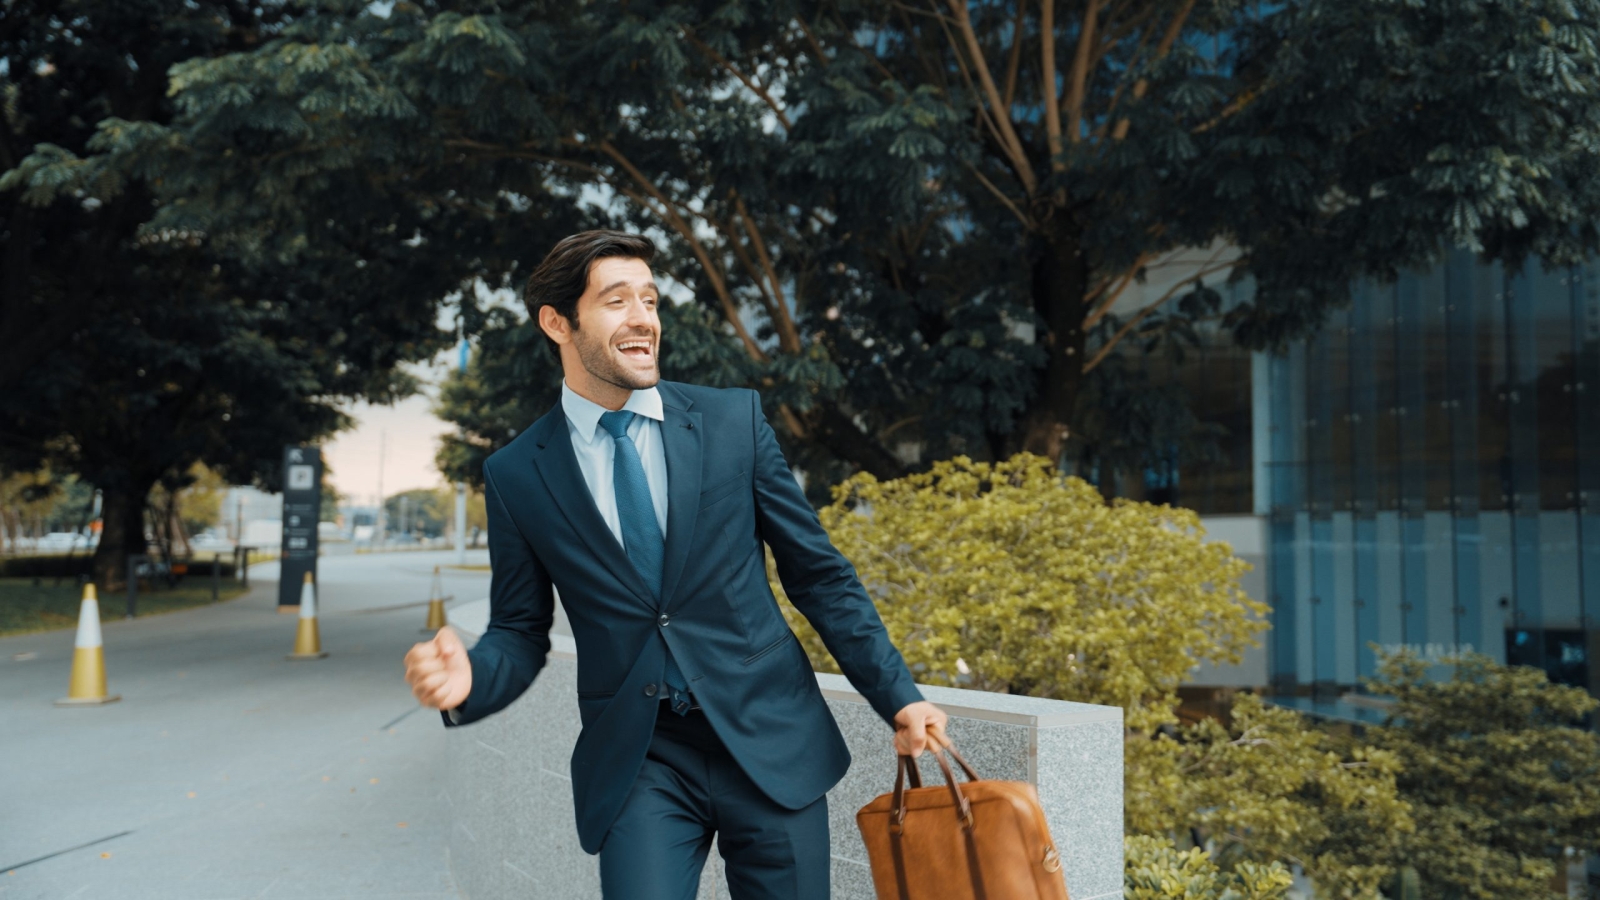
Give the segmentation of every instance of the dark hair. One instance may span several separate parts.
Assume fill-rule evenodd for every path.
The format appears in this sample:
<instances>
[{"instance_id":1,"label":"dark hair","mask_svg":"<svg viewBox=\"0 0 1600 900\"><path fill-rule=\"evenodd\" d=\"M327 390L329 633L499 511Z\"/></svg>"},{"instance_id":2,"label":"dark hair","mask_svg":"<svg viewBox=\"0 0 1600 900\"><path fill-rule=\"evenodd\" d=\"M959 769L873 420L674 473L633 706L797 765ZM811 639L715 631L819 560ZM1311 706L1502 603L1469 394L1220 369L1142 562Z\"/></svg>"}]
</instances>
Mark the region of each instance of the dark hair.
<instances>
[{"instance_id":1,"label":"dark hair","mask_svg":"<svg viewBox=\"0 0 1600 900\"><path fill-rule=\"evenodd\" d=\"M523 290L523 300L537 328L540 307L549 305L577 329L577 303L587 287L591 267L595 261L607 258L637 258L649 264L656 252L656 246L645 236L610 230L591 230L572 235L558 242L531 274ZM550 347L559 356L559 344L546 336Z\"/></svg>"}]
</instances>

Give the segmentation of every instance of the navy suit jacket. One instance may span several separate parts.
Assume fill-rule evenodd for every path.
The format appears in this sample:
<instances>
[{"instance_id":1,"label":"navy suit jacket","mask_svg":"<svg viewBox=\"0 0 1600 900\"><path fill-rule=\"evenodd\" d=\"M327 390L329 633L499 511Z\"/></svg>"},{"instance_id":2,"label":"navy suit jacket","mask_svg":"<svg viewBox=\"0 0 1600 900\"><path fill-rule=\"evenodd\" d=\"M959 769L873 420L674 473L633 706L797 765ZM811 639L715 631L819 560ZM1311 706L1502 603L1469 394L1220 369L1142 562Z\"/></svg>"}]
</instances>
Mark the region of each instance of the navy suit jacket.
<instances>
[{"instance_id":1,"label":"navy suit jacket","mask_svg":"<svg viewBox=\"0 0 1600 900\"><path fill-rule=\"evenodd\" d=\"M578 648L578 703L583 728L572 755L571 773L580 843L596 854L633 786L652 736L668 648L710 723L749 778L777 804L796 810L818 799L844 775L851 758L818 687L808 659L783 618L767 581L762 543L771 547L786 594L817 631L849 680L886 721L921 695L849 562L833 547L785 461L755 392L661 382L664 416L661 426L669 483L668 523L660 604L605 524L578 467L564 413L559 405L484 463L492 575L490 624L469 654L473 689L456 712L461 726L495 713L520 696L547 661L555 586L558 590Z\"/></svg>"}]
</instances>

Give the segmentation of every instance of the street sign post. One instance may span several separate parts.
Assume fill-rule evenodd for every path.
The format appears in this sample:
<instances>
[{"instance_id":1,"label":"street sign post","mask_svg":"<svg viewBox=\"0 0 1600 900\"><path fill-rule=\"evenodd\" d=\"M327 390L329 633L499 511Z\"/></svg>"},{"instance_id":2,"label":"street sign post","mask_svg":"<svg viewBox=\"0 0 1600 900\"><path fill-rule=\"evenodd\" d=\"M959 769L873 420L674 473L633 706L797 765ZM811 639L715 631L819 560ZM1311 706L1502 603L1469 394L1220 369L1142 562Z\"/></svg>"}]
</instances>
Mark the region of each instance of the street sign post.
<instances>
[{"instance_id":1,"label":"street sign post","mask_svg":"<svg viewBox=\"0 0 1600 900\"><path fill-rule=\"evenodd\" d=\"M282 533L278 607L280 612L298 611L305 574L310 572L315 583L318 549L318 523L321 506L320 492L323 472L323 463L319 448L312 446L287 446L284 451Z\"/></svg>"}]
</instances>

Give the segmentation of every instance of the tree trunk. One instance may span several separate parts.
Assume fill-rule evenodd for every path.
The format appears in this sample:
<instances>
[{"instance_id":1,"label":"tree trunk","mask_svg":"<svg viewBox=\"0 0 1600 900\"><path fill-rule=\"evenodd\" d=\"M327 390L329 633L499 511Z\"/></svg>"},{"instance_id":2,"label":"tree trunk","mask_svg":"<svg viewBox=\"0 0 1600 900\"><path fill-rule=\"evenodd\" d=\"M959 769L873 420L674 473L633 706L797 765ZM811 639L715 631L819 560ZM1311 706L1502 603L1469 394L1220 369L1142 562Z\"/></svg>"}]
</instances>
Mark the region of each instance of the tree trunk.
<instances>
[{"instance_id":1,"label":"tree trunk","mask_svg":"<svg viewBox=\"0 0 1600 900\"><path fill-rule=\"evenodd\" d=\"M907 466L874 437L863 432L846 412L830 401L816 404L805 415L805 424L811 430L813 439L839 458L855 464L881 480L895 479L907 475Z\"/></svg>"},{"instance_id":2,"label":"tree trunk","mask_svg":"<svg viewBox=\"0 0 1600 900\"><path fill-rule=\"evenodd\" d=\"M144 481L140 489L102 488L102 533L92 564L92 573L94 581L101 591L108 593L126 589L127 561L129 554L143 554L147 546L144 533L144 515L145 499L155 479Z\"/></svg>"},{"instance_id":3,"label":"tree trunk","mask_svg":"<svg viewBox=\"0 0 1600 900\"><path fill-rule=\"evenodd\" d=\"M1083 382L1083 366L1085 359L1085 337L1082 326L1086 314L1084 300L1087 293L1089 272L1081 251L1078 227L1073 223L1060 221L1067 213L1057 209L1056 218L1047 224L1039 257L1033 265L1032 292L1035 311L1044 322L1045 331L1041 338L1049 356L1032 405L1023 422L1020 448L1059 463L1068 438L1077 397Z\"/></svg>"}]
</instances>

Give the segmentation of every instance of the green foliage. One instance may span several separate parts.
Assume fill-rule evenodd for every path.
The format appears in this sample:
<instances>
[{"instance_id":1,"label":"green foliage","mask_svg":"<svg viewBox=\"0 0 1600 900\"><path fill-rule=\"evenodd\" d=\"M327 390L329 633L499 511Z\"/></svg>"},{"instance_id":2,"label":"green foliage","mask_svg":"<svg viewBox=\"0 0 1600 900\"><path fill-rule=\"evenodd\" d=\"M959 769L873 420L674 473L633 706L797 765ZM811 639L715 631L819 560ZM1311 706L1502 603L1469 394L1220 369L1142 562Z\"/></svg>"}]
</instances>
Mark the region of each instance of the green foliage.
<instances>
[{"instance_id":1,"label":"green foliage","mask_svg":"<svg viewBox=\"0 0 1600 900\"><path fill-rule=\"evenodd\" d=\"M144 233L197 234L241 259L295 266L339 296L405 296L443 282L512 286L559 236L598 225L651 230L667 249L659 264L709 316L706 367L686 367L695 379L761 386L796 461L819 484L864 468L885 479L952 453L999 460L1019 449L1066 455L1110 473L1205 456L1207 431L1176 399L1129 373L1144 352L1180 352L1211 327L1258 348L1308 333L1347 298L1349 280L1428 263L1458 242L1514 264L1531 252L1559 263L1596 248L1600 188L1585 174L1596 145L1598 0L1532 0L1524 4L1326 0L1290 4L1182 3L1059 4L1047 30L1039 3L911 5L872 0L819 4L794 0L370 5L311 3L245 53L199 55L172 70L174 122L155 126L123 113L103 121L91 154L44 149L13 180L35 198L63 189L105 193L159 168L167 202ZM490 366L459 386L454 405L482 407L444 463L461 475L527 413L512 416L507 397L546 389L515 366ZM1199 277L1141 305L1133 292L1176 249L1227 247ZM1243 305L1224 315L1212 283L1225 276L1250 280ZM515 327L468 303L469 333Z\"/></svg>"},{"instance_id":2,"label":"green foliage","mask_svg":"<svg viewBox=\"0 0 1600 900\"><path fill-rule=\"evenodd\" d=\"M26 470L47 461L59 471L74 473L103 491L105 530L97 553L96 578L104 587L121 580L123 553L143 548L144 497L157 481L177 490L195 461L204 461L236 482L276 487L282 445L315 441L348 424L338 405L349 398L390 399L414 387L397 365L430 356L440 345L435 304L462 276L411 256L394 232L363 230L372 222L352 196L293 264L242 254L232 232L196 225L202 208L217 222L230 202L244 215L278 216L277 185L247 172L210 195L197 188L194 142L172 124L185 99L174 92L199 60L222 61L271 41L285 21L282 5L90 0L63 17L58 3L9 4L0 49L5 62L6 128L0 147L0 237L5 243L0 322L0 464ZM230 147L210 145L218 155L246 152L258 142L245 138Z\"/></svg>"},{"instance_id":3,"label":"green foliage","mask_svg":"<svg viewBox=\"0 0 1600 900\"><path fill-rule=\"evenodd\" d=\"M1127 749L1126 821L1129 833L1161 835L1208 846L1217 864L1232 869L1246 862L1296 861L1316 884L1319 897L1378 900L1380 887L1391 878L1398 843L1414 826L1396 785L1401 763L1394 753L1338 737L1307 723L1299 713L1266 705L1252 694L1238 696L1229 726L1209 718L1152 739L1130 740Z\"/></svg>"},{"instance_id":4,"label":"green foliage","mask_svg":"<svg viewBox=\"0 0 1600 900\"><path fill-rule=\"evenodd\" d=\"M1395 699L1390 725L1368 730L1367 739L1400 761L1399 790L1413 810L1417 830L1403 839L1400 852L1417 874L1421 897L1427 900L1489 900L1493 898L1556 898L1549 886L1568 846L1587 852L1600 851L1600 735L1582 726L1581 717L1592 715L1600 703L1580 688L1551 684L1540 669L1496 665L1489 657L1473 654L1453 660L1453 674L1429 681L1429 664L1409 654L1385 658L1370 689Z\"/></svg>"},{"instance_id":5,"label":"green foliage","mask_svg":"<svg viewBox=\"0 0 1600 900\"><path fill-rule=\"evenodd\" d=\"M1229 871L1223 871L1199 848L1179 850L1167 839L1141 835L1132 835L1125 838L1125 868L1124 897L1128 900L1282 900L1293 882L1290 874L1280 863L1274 862L1264 865L1246 862Z\"/></svg>"},{"instance_id":6,"label":"green foliage","mask_svg":"<svg viewBox=\"0 0 1600 900\"><path fill-rule=\"evenodd\" d=\"M834 503L820 511L821 519L835 545L852 561L892 637L921 682L1107 704L1124 708L1128 727L1144 731L1175 721L1176 689L1196 663L1235 661L1264 625L1259 618L1267 609L1241 592L1237 580L1248 567L1224 542L1206 542L1198 517L1191 511L1118 499L1108 505L1089 483L1061 476L1043 459L1023 453L999 464L977 463L963 457L935 464L930 471L883 483L864 472L834 488ZM833 667L818 636L787 603L788 616L818 668Z\"/></svg>"}]
</instances>

